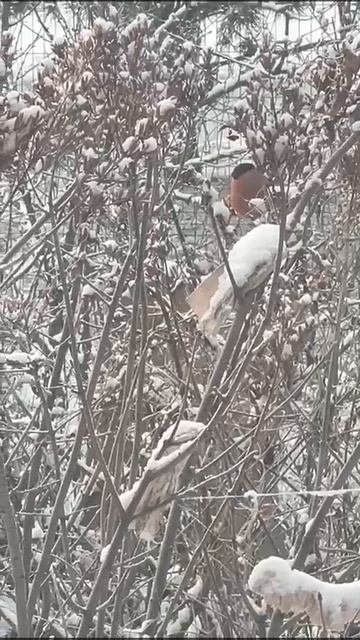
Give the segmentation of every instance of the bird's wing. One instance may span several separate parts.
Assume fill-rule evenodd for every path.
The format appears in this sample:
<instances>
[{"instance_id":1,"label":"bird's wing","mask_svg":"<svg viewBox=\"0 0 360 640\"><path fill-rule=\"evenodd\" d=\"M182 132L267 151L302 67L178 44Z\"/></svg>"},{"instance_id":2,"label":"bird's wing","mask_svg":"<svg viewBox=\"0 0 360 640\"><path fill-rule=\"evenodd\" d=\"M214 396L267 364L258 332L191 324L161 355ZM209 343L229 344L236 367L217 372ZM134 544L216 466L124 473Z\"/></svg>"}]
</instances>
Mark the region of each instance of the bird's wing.
<instances>
[{"instance_id":1,"label":"bird's wing","mask_svg":"<svg viewBox=\"0 0 360 640\"><path fill-rule=\"evenodd\" d=\"M208 312L211 299L218 289L219 283L219 279L224 272L224 264L220 264L213 272L207 276L195 290L188 296L187 301L189 305L198 318L199 320Z\"/></svg>"}]
</instances>

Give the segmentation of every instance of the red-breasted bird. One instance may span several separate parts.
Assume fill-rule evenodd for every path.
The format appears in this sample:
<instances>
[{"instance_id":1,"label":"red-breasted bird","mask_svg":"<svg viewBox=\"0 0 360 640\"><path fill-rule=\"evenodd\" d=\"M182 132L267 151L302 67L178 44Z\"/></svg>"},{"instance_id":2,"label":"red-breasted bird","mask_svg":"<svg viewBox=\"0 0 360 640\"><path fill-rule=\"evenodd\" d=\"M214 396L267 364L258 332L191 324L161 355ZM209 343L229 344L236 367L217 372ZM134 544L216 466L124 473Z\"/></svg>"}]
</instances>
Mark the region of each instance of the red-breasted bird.
<instances>
[{"instance_id":1,"label":"red-breasted bird","mask_svg":"<svg viewBox=\"0 0 360 640\"><path fill-rule=\"evenodd\" d=\"M267 183L265 176L251 163L241 163L235 167L231 175L230 192L227 202L228 206L233 209L236 215L240 217L246 216L249 212L251 208L249 201L260 196Z\"/></svg>"}]
</instances>

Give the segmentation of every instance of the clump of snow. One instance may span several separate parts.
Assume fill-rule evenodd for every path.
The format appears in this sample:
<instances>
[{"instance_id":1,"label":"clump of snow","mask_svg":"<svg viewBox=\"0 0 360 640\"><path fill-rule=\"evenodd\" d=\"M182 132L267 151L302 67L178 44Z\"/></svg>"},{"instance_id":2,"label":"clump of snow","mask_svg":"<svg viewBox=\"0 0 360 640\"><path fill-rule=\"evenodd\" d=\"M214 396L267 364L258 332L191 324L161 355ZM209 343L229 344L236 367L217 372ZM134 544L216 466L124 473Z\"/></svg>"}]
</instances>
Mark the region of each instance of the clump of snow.
<instances>
[{"instance_id":1,"label":"clump of snow","mask_svg":"<svg viewBox=\"0 0 360 640\"><path fill-rule=\"evenodd\" d=\"M163 117L174 111L176 107L177 101L175 97L171 97L162 100L157 104L157 108L161 117Z\"/></svg>"},{"instance_id":2,"label":"clump of snow","mask_svg":"<svg viewBox=\"0 0 360 640\"><path fill-rule=\"evenodd\" d=\"M53 44L58 47L60 47L64 45L65 41L65 36L63 35L59 35L54 37Z\"/></svg>"},{"instance_id":3,"label":"clump of snow","mask_svg":"<svg viewBox=\"0 0 360 640\"><path fill-rule=\"evenodd\" d=\"M301 297L299 301L300 305L305 307L310 305L312 301L311 296L310 294L306 293Z\"/></svg>"},{"instance_id":4,"label":"clump of snow","mask_svg":"<svg viewBox=\"0 0 360 640\"><path fill-rule=\"evenodd\" d=\"M101 17L99 17L95 19L94 23L94 27L98 32L102 34L106 33L114 28L114 26L113 22L109 21L107 21Z\"/></svg>"},{"instance_id":5,"label":"clump of snow","mask_svg":"<svg viewBox=\"0 0 360 640\"><path fill-rule=\"evenodd\" d=\"M228 222L231 216L231 213L229 209L225 204L223 200L218 200L213 203L213 210L214 214L216 217L220 217L226 222Z\"/></svg>"},{"instance_id":6,"label":"clump of snow","mask_svg":"<svg viewBox=\"0 0 360 640\"><path fill-rule=\"evenodd\" d=\"M89 147L90 148L84 149L82 150L82 154L87 160L92 159L98 159L98 155L93 148Z\"/></svg>"},{"instance_id":7,"label":"clump of snow","mask_svg":"<svg viewBox=\"0 0 360 640\"><path fill-rule=\"evenodd\" d=\"M305 189L309 189L315 187L320 187L322 184L322 180L316 173L308 179L305 185Z\"/></svg>"},{"instance_id":8,"label":"clump of snow","mask_svg":"<svg viewBox=\"0 0 360 640\"><path fill-rule=\"evenodd\" d=\"M353 123L351 127L352 131L352 132L356 133L360 132L360 120L358 120Z\"/></svg>"},{"instance_id":9,"label":"clump of snow","mask_svg":"<svg viewBox=\"0 0 360 640\"><path fill-rule=\"evenodd\" d=\"M20 115L21 119L24 124L27 124L29 120L43 117L45 112L44 111L39 105L31 105L31 106L23 108Z\"/></svg>"},{"instance_id":10,"label":"clump of snow","mask_svg":"<svg viewBox=\"0 0 360 640\"><path fill-rule=\"evenodd\" d=\"M138 136L142 134L145 130L149 122L149 119L145 117L140 119L136 122L135 129L135 134Z\"/></svg>"},{"instance_id":11,"label":"clump of snow","mask_svg":"<svg viewBox=\"0 0 360 640\"><path fill-rule=\"evenodd\" d=\"M118 243L114 240L112 240L110 239L103 242L103 244L104 248L110 252L114 253L119 247Z\"/></svg>"},{"instance_id":12,"label":"clump of snow","mask_svg":"<svg viewBox=\"0 0 360 640\"><path fill-rule=\"evenodd\" d=\"M122 144L123 149L125 153L126 154L135 148L137 143L136 139L134 136L130 136L126 138Z\"/></svg>"},{"instance_id":13,"label":"clump of snow","mask_svg":"<svg viewBox=\"0 0 360 640\"><path fill-rule=\"evenodd\" d=\"M263 148L259 147L254 150L254 153L258 160L261 166L262 164L263 166L265 159L265 152Z\"/></svg>"},{"instance_id":14,"label":"clump of snow","mask_svg":"<svg viewBox=\"0 0 360 640\"><path fill-rule=\"evenodd\" d=\"M287 560L275 556L271 556L259 562L254 568L249 578L248 584L250 589L263 597L267 605L278 608L285 613L291 612L295 614L305 613L309 616L311 624L321 626L325 623L328 630L341 631L347 623L359 617L360 589L360 581L338 584L321 581L313 576L292 568ZM319 605L319 593L321 598L321 609Z\"/></svg>"},{"instance_id":15,"label":"clump of snow","mask_svg":"<svg viewBox=\"0 0 360 640\"><path fill-rule=\"evenodd\" d=\"M80 94L79 93L76 97L76 102L77 106L82 107L88 103L88 101L85 97Z\"/></svg>"},{"instance_id":16,"label":"clump of snow","mask_svg":"<svg viewBox=\"0 0 360 640\"><path fill-rule=\"evenodd\" d=\"M100 562L102 563L105 561L109 551L111 545L109 544L107 545L101 549L100 556Z\"/></svg>"},{"instance_id":17,"label":"clump of snow","mask_svg":"<svg viewBox=\"0 0 360 640\"><path fill-rule=\"evenodd\" d=\"M82 42L86 42L91 38L93 34L92 30L88 29L84 29L80 31L79 37Z\"/></svg>"},{"instance_id":18,"label":"clump of snow","mask_svg":"<svg viewBox=\"0 0 360 640\"><path fill-rule=\"evenodd\" d=\"M251 147L256 146L257 142L257 136L255 132L249 127L247 127L246 132L246 137L249 147Z\"/></svg>"},{"instance_id":19,"label":"clump of snow","mask_svg":"<svg viewBox=\"0 0 360 640\"><path fill-rule=\"evenodd\" d=\"M96 291L91 285L87 284L83 287L82 294L85 297L92 297L96 295Z\"/></svg>"},{"instance_id":20,"label":"clump of snow","mask_svg":"<svg viewBox=\"0 0 360 640\"><path fill-rule=\"evenodd\" d=\"M41 540L43 539L45 534L44 533L38 521L36 519L32 530L32 540Z\"/></svg>"},{"instance_id":21,"label":"clump of snow","mask_svg":"<svg viewBox=\"0 0 360 640\"><path fill-rule=\"evenodd\" d=\"M52 73L53 72L55 67L55 63L53 59L50 57L48 57L44 59L40 63L44 71L48 73Z\"/></svg>"},{"instance_id":22,"label":"clump of snow","mask_svg":"<svg viewBox=\"0 0 360 640\"><path fill-rule=\"evenodd\" d=\"M128 171L134 161L131 157L127 157L127 155L125 158L124 156L118 164L118 169L120 173L125 172L123 171Z\"/></svg>"},{"instance_id":23,"label":"clump of snow","mask_svg":"<svg viewBox=\"0 0 360 640\"><path fill-rule=\"evenodd\" d=\"M99 183L95 181L90 181L88 184L88 185L91 195L96 196L98 196L102 194L104 190L104 185Z\"/></svg>"},{"instance_id":24,"label":"clump of snow","mask_svg":"<svg viewBox=\"0 0 360 640\"><path fill-rule=\"evenodd\" d=\"M284 134L284 135L279 136L279 137L274 146L274 150L276 158L280 163L284 158L288 149L289 141L289 140L288 136Z\"/></svg>"},{"instance_id":25,"label":"clump of snow","mask_svg":"<svg viewBox=\"0 0 360 640\"><path fill-rule=\"evenodd\" d=\"M207 179L203 183L202 188L202 192L207 195L210 199L215 205L215 201L218 201L219 197L219 195L217 191L211 184Z\"/></svg>"},{"instance_id":26,"label":"clump of snow","mask_svg":"<svg viewBox=\"0 0 360 640\"><path fill-rule=\"evenodd\" d=\"M158 145L155 137L149 137L143 141L143 149L145 153L151 153L155 151L156 151Z\"/></svg>"},{"instance_id":27,"label":"clump of snow","mask_svg":"<svg viewBox=\"0 0 360 640\"><path fill-rule=\"evenodd\" d=\"M163 435L148 461L142 477L134 484L133 488L121 494L120 499L125 510L129 507L135 495L143 488L140 500L135 510L134 520L130 524L130 528L136 528L141 538L145 540L153 540L159 528L163 512L167 507L162 504L172 496L176 490L179 476L192 451L196 439L206 426L199 422L183 420L178 423L176 431L174 425L168 428ZM144 480L150 473L152 477L146 484ZM150 513L142 515L145 509L150 509Z\"/></svg>"},{"instance_id":28,"label":"clump of snow","mask_svg":"<svg viewBox=\"0 0 360 640\"><path fill-rule=\"evenodd\" d=\"M191 77L193 73L195 68L192 62L188 61L186 61L184 67L184 72L187 77Z\"/></svg>"},{"instance_id":29,"label":"clump of snow","mask_svg":"<svg viewBox=\"0 0 360 640\"><path fill-rule=\"evenodd\" d=\"M274 125L272 124L266 124L263 129L265 134L266 134L271 137L273 137L276 135L277 131Z\"/></svg>"},{"instance_id":30,"label":"clump of snow","mask_svg":"<svg viewBox=\"0 0 360 640\"><path fill-rule=\"evenodd\" d=\"M178 611L176 619L171 622L170 623L167 628L167 636L180 636L188 626L192 618L193 606L187 605ZM200 576L196 581L194 585L187 591L187 596L195 599L199 599L202 593L203 589L203 581Z\"/></svg>"},{"instance_id":31,"label":"clump of snow","mask_svg":"<svg viewBox=\"0 0 360 640\"><path fill-rule=\"evenodd\" d=\"M44 361L44 357L40 354L36 353L29 353L17 351L13 351L12 353L6 354L0 354L1 359L0 362L5 362L12 365L25 365L34 363L38 363Z\"/></svg>"},{"instance_id":32,"label":"clump of snow","mask_svg":"<svg viewBox=\"0 0 360 640\"><path fill-rule=\"evenodd\" d=\"M259 286L270 274L274 267L278 251L280 234L280 226L271 224L260 224L238 240L228 254L228 262L237 286L245 293ZM208 310L200 321L201 329L207 334L213 334L219 329L219 321L218 317L224 307L231 299L233 295L233 287L228 273L225 268L219 279L217 290L211 298ZM283 251L283 258L287 254L285 245Z\"/></svg>"},{"instance_id":33,"label":"clump of snow","mask_svg":"<svg viewBox=\"0 0 360 640\"><path fill-rule=\"evenodd\" d=\"M285 344L282 351L281 356L282 360L287 360L292 358L293 356L292 348L290 344Z\"/></svg>"},{"instance_id":34,"label":"clump of snow","mask_svg":"<svg viewBox=\"0 0 360 640\"><path fill-rule=\"evenodd\" d=\"M198 272L202 274L202 275L207 274L211 271L212 266L209 260L196 258L195 260L194 258L194 265Z\"/></svg>"},{"instance_id":35,"label":"clump of snow","mask_svg":"<svg viewBox=\"0 0 360 640\"><path fill-rule=\"evenodd\" d=\"M283 127L287 129L293 126L295 122L295 120L293 116L289 113L287 112L283 114L282 115L280 119L280 123Z\"/></svg>"}]
</instances>

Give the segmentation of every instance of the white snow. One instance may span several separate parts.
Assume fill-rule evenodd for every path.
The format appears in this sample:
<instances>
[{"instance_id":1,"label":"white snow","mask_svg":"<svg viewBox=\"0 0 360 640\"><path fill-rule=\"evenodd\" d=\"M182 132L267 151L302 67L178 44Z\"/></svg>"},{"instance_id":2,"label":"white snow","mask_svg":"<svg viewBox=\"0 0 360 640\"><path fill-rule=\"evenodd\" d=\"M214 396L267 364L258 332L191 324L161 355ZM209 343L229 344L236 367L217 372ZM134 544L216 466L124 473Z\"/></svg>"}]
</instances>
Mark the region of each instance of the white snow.
<instances>
[{"instance_id":1,"label":"white snow","mask_svg":"<svg viewBox=\"0 0 360 640\"><path fill-rule=\"evenodd\" d=\"M300 298L299 303L303 306L308 306L312 303L311 295L307 293Z\"/></svg>"},{"instance_id":2,"label":"white snow","mask_svg":"<svg viewBox=\"0 0 360 640\"><path fill-rule=\"evenodd\" d=\"M280 232L280 226L271 224L261 224L240 238L229 252L228 257L229 266L237 286L245 292L249 291L260 285L273 270L278 251ZM200 322L200 326L206 333L211 332L217 327L215 319L220 310L232 298L233 288L226 268L219 279L218 288L210 300L209 309ZM283 258L287 254L285 245L283 251Z\"/></svg>"},{"instance_id":3,"label":"white snow","mask_svg":"<svg viewBox=\"0 0 360 640\"><path fill-rule=\"evenodd\" d=\"M292 348L290 344L285 344L282 351L281 356L282 360L287 360L292 358L293 357L293 353Z\"/></svg>"},{"instance_id":4,"label":"white snow","mask_svg":"<svg viewBox=\"0 0 360 640\"><path fill-rule=\"evenodd\" d=\"M82 294L82 295L88 297L92 297L96 295L96 291L91 285L87 284L83 287Z\"/></svg>"},{"instance_id":5,"label":"white snow","mask_svg":"<svg viewBox=\"0 0 360 640\"><path fill-rule=\"evenodd\" d=\"M289 186L288 193L288 197L289 201L298 197L300 194L299 190L296 184L290 184Z\"/></svg>"},{"instance_id":6,"label":"white snow","mask_svg":"<svg viewBox=\"0 0 360 640\"><path fill-rule=\"evenodd\" d=\"M350 345L353 341L356 335L356 331L352 331L348 333L343 340L342 343L343 348L344 348Z\"/></svg>"},{"instance_id":7,"label":"white snow","mask_svg":"<svg viewBox=\"0 0 360 640\"><path fill-rule=\"evenodd\" d=\"M210 103L217 99L221 96L230 92L240 86L245 85L252 80L259 78L267 74L262 64L259 62L255 64L254 68L246 72L240 71L232 76L230 76L222 83L217 84L210 90L205 99L205 103Z\"/></svg>"},{"instance_id":8,"label":"white snow","mask_svg":"<svg viewBox=\"0 0 360 640\"><path fill-rule=\"evenodd\" d=\"M226 223L230 218L231 214L231 213L229 209L225 204L223 200L218 200L213 203L213 209L214 215L223 218Z\"/></svg>"},{"instance_id":9,"label":"white snow","mask_svg":"<svg viewBox=\"0 0 360 640\"><path fill-rule=\"evenodd\" d=\"M197 436L199 436L205 427L204 423L182 420L178 424L175 434L173 435L175 425L170 426L164 433L148 461L144 471L156 473L160 472L160 477L155 477L144 489L135 512L135 520L130 524L130 528L138 528L140 537L145 540L153 540L159 527L164 507L156 508L158 504L166 500L176 488L179 475L191 453L191 448ZM142 478L136 481L131 489L124 492L120 496L123 507L127 509L132 501L136 492L141 488ZM141 513L144 509L150 507L154 508L148 515L141 517ZM136 517L139 513L140 523L136 524ZM180 454L184 454L188 449L188 454L179 459Z\"/></svg>"},{"instance_id":10,"label":"white snow","mask_svg":"<svg viewBox=\"0 0 360 640\"><path fill-rule=\"evenodd\" d=\"M84 149L82 151L82 155L87 159L97 159L98 157L97 153L95 152L93 148L89 147L90 148Z\"/></svg>"},{"instance_id":11,"label":"white snow","mask_svg":"<svg viewBox=\"0 0 360 640\"><path fill-rule=\"evenodd\" d=\"M33 362L37 362L45 359L39 354L35 354L16 351L11 352L13 353L7 354L0 354L0 356L4 355L8 364L19 365L23 365L30 364Z\"/></svg>"},{"instance_id":12,"label":"white snow","mask_svg":"<svg viewBox=\"0 0 360 640\"><path fill-rule=\"evenodd\" d=\"M48 58L43 59L40 64L47 73L52 73L55 67L55 63L53 59L50 57L46 57Z\"/></svg>"},{"instance_id":13,"label":"white snow","mask_svg":"<svg viewBox=\"0 0 360 640\"><path fill-rule=\"evenodd\" d=\"M185 626L188 625L191 620L192 612L192 608L189 604L177 611L177 618L169 623L167 630L167 636L173 636L180 635L183 631ZM188 590L187 595L193 598L199 599L203 590L203 581L201 577L199 577L193 586Z\"/></svg>"},{"instance_id":14,"label":"white snow","mask_svg":"<svg viewBox=\"0 0 360 640\"><path fill-rule=\"evenodd\" d=\"M292 612L293 614L306 613L309 617L312 624L322 626L323 622L317 594L321 594L323 618L328 630L341 631L346 624L359 616L360 604L360 581L338 584L321 581L313 576L292 568L287 560L275 556L271 556L259 562L254 568L250 575L248 584L250 589L263 597L267 605L280 608L284 613Z\"/></svg>"},{"instance_id":15,"label":"white snow","mask_svg":"<svg viewBox=\"0 0 360 640\"><path fill-rule=\"evenodd\" d=\"M23 122L26 124L29 119L41 118L44 114L44 111L40 106L36 105L31 105L31 106L23 108L21 112L21 117Z\"/></svg>"},{"instance_id":16,"label":"white snow","mask_svg":"<svg viewBox=\"0 0 360 640\"><path fill-rule=\"evenodd\" d=\"M122 144L123 149L126 155L129 151L129 150L134 149L136 146L137 142L135 137L134 136L130 136L126 138Z\"/></svg>"},{"instance_id":17,"label":"white snow","mask_svg":"<svg viewBox=\"0 0 360 640\"><path fill-rule=\"evenodd\" d=\"M121 173L128 170L133 163L135 161L130 157L124 156L118 164L118 169L120 173Z\"/></svg>"},{"instance_id":18,"label":"white snow","mask_svg":"<svg viewBox=\"0 0 360 640\"><path fill-rule=\"evenodd\" d=\"M257 136L255 132L249 127L247 127L246 132L246 137L249 147L255 146L257 143Z\"/></svg>"},{"instance_id":19,"label":"white snow","mask_svg":"<svg viewBox=\"0 0 360 640\"><path fill-rule=\"evenodd\" d=\"M145 130L148 124L149 120L149 119L145 117L140 119L136 122L135 129L135 133L138 137L143 130Z\"/></svg>"},{"instance_id":20,"label":"white snow","mask_svg":"<svg viewBox=\"0 0 360 640\"><path fill-rule=\"evenodd\" d=\"M274 146L274 150L276 157L279 162L282 161L286 153L288 147L289 141L289 140L288 136L284 134L284 135L279 136L279 137Z\"/></svg>"},{"instance_id":21,"label":"white snow","mask_svg":"<svg viewBox=\"0 0 360 640\"><path fill-rule=\"evenodd\" d=\"M186 61L184 66L184 70L185 74L187 77L191 77L193 73L195 68L193 63L189 61Z\"/></svg>"},{"instance_id":22,"label":"white snow","mask_svg":"<svg viewBox=\"0 0 360 640\"><path fill-rule=\"evenodd\" d=\"M90 70L86 70L82 75L82 81L87 84L88 83L92 80L94 76Z\"/></svg>"},{"instance_id":23,"label":"white snow","mask_svg":"<svg viewBox=\"0 0 360 640\"><path fill-rule=\"evenodd\" d=\"M261 166L262 164L263 166L265 159L265 152L263 148L259 147L254 150L254 154L255 154Z\"/></svg>"},{"instance_id":24,"label":"white snow","mask_svg":"<svg viewBox=\"0 0 360 640\"><path fill-rule=\"evenodd\" d=\"M108 545L107 545L101 549L100 556L100 562L102 563L105 561L108 554L109 550L111 546L109 543Z\"/></svg>"},{"instance_id":25,"label":"white snow","mask_svg":"<svg viewBox=\"0 0 360 640\"><path fill-rule=\"evenodd\" d=\"M159 442L156 448L155 448L149 461L156 460L156 456L161 452L165 443L170 442L177 446L184 443L191 441L203 430L205 425L203 423L186 420L180 420L180 421L174 435L172 435L174 431L174 425L170 426L164 433Z\"/></svg>"},{"instance_id":26,"label":"white snow","mask_svg":"<svg viewBox=\"0 0 360 640\"><path fill-rule=\"evenodd\" d=\"M105 33L113 29L114 25L111 21L107 21L101 17L99 17L95 19L94 23L94 27L97 28L100 33Z\"/></svg>"},{"instance_id":27,"label":"white snow","mask_svg":"<svg viewBox=\"0 0 360 640\"><path fill-rule=\"evenodd\" d=\"M2 141L2 147L1 145L2 155L12 153L15 151L16 147L16 133L12 133L5 135L5 136Z\"/></svg>"},{"instance_id":28,"label":"white snow","mask_svg":"<svg viewBox=\"0 0 360 640\"><path fill-rule=\"evenodd\" d=\"M317 172L316 174L313 174L307 181L305 185L305 189L309 189L315 187L320 187L322 184L322 179L318 176Z\"/></svg>"},{"instance_id":29,"label":"white snow","mask_svg":"<svg viewBox=\"0 0 360 640\"><path fill-rule=\"evenodd\" d=\"M277 131L274 125L272 124L268 124L264 126L264 132L270 136L273 137L276 135Z\"/></svg>"},{"instance_id":30,"label":"white snow","mask_svg":"<svg viewBox=\"0 0 360 640\"><path fill-rule=\"evenodd\" d=\"M56 46L60 47L64 45L65 41L65 36L63 35L59 35L55 37L54 36L53 44Z\"/></svg>"},{"instance_id":31,"label":"white snow","mask_svg":"<svg viewBox=\"0 0 360 640\"><path fill-rule=\"evenodd\" d=\"M159 115L162 117L174 111L176 107L177 101L175 97L169 97L171 98L164 99L158 102L157 107L159 111Z\"/></svg>"},{"instance_id":32,"label":"white snow","mask_svg":"<svg viewBox=\"0 0 360 640\"><path fill-rule=\"evenodd\" d=\"M80 40L84 42L88 41L92 36L93 34L92 30L88 29L82 29L79 35Z\"/></svg>"},{"instance_id":33,"label":"white snow","mask_svg":"<svg viewBox=\"0 0 360 640\"><path fill-rule=\"evenodd\" d=\"M143 149L145 153L150 153L154 152L157 148L157 142L155 137L149 137L143 141Z\"/></svg>"},{"instance_id":34,"label":"white snow","mask_svg":"<svg viewBox=\"0 0 360 640\"><path fill-rule=\"evenodd\" d=\"M119 247L118 243L114 240L110 239L103 242L103 246L106 247L104 248L111 252L115 252Z\"/></svg>"},{"instance_id":35,"label":"white snow","mask_svg":"<svg viewBox=\"0 0 360 640\"><path fill-rule=\"evenodd\" d=\"M202 192L207 194L214 203L214 207L216 202L219 198L219 194L217 190L211 185L209 181L205 180L202 186Z\"/></svg>"},{"instance_id":36,"label":"white snow","mask_svg":"<svg viewBox=\"0 0 360 640\"><path fill-rule=\"evenodd\" d=\"M360 120L358 120L353 123L351 127L352 131L353 132L355 133L360 132Z\"/></svg>"},{"instance_id":37,"label":"white snow","mask_svg":"<svg viewBox=\"0 0 360 640\"><path fill-rule=\"evenodd\" d=\"M237 112L237 111L241 113L248 111L250 109L248 101L247 102L246 98L241 98L243 99L240 99L235 103L233 107L235 112Z\"/></svg>"},{"instance_id":38,"label":"white snow","mask_svg":"<svg viewBox=\"0 0 360 640\"><path fill-rule=\"evenodd\" d=\"M88 102L88 101L85 97L80 94L79 93L76 97L76 102L77 106L81 107L87 104Z\"/></svg>"},{"instance_id":39,"label":"white snow","mask_svg":"<svg viewBox=\"0 0 360 640\"><path fill-rule=\"evenodd\" d=\"M287 112L283 114L282 115L280 119L280 123L285 129L292 127L295 121L294 117L291 114Z\"/></svg>"},{"instance_id":40,"label":"white snow","mask_svg":"<svg viewBox=\"0 0 360 640\"><path fill-rule=\"evenodd\" d=\"M32 530L32 539L35 540L41 540L43 539L45 534L44 533L38 521L36 519Z\"/></svg>"},{"instance_id":41,"label":"white snow","mask_svg":"<svg viewBox=\"0 0 360 640\"><path fill-rule=\"evenodd\" d=\"M194 258L194 265L199 272L204 275L208 274L211 271L212 265L209 260L196 258L195 260Z\"/></svg>"},{"instance_id":42,"label":"white snow","mask_svg":"<svg viewBox=\"0 0 360 640\"><path fill-rule=\"evenodd\" d=\"M88 184L88 185L91 195L96 196L98 196L102 194L104 190L104 185L99 183L95 181L90 181Z\"/></svg>"}]
</instances>

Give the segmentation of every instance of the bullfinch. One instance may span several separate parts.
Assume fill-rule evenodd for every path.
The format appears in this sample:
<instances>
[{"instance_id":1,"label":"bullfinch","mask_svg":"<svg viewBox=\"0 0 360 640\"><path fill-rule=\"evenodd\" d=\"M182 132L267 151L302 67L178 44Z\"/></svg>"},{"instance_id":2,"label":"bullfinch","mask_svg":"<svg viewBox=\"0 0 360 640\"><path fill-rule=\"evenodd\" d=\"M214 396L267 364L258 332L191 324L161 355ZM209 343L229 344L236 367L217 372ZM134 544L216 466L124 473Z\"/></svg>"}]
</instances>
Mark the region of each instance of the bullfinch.
<instances>
[{"instance_id":1,"label":"bullfinch","mask_svg":"<svg viewBox=\"0 0 360 640\"><path fill-rule=\"evenodd\" d=\"M237 216L242 217L247 215L251 208L249 201L259 196L267 183L265 176L251 163L241 163L235 167L231 175L230 194L228 201L228 205L234 211Z\"/></svg>"}]
</instances>

